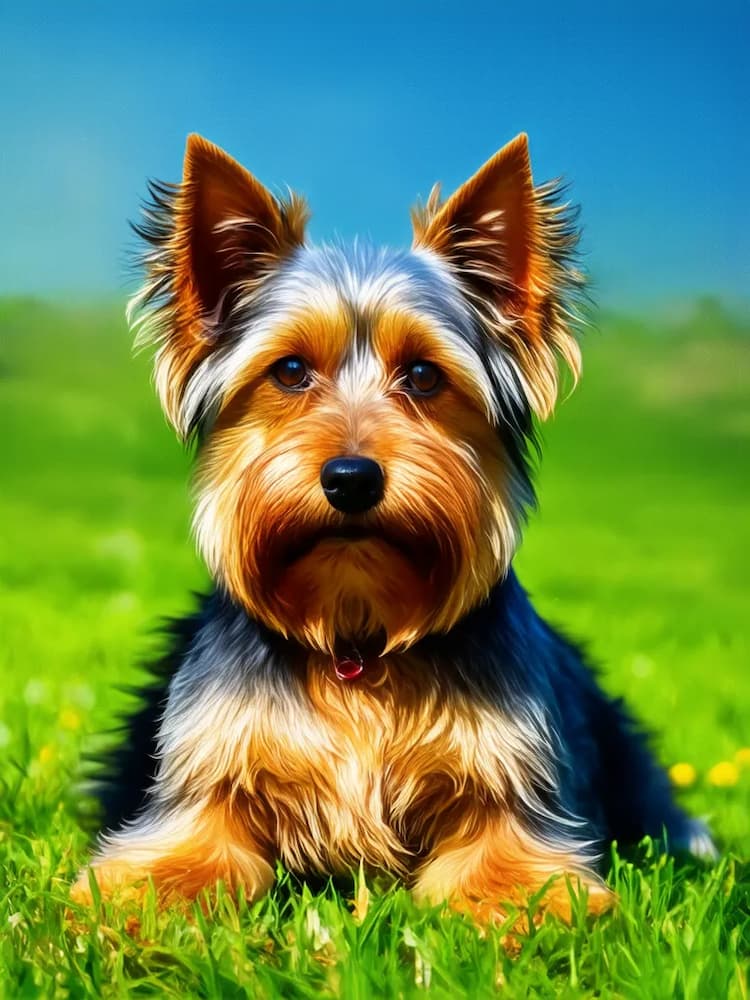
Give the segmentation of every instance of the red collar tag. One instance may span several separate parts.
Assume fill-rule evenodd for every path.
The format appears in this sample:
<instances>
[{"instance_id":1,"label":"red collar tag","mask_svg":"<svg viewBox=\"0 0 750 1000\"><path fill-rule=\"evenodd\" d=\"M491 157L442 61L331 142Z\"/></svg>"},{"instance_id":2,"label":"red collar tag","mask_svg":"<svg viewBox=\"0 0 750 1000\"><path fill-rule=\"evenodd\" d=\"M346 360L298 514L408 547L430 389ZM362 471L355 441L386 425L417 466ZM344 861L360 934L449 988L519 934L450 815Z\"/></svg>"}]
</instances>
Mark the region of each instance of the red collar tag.
<instances>
[{"instance_id":1,"label":"red collar tag","mask_svg":"<svg viewBox=\"0 0 750 1000\"><path fill-rule=\"evenodd\" d=\"M363 657L357 649L353 648L346 654L340 657L334 657L334 667L336 675L340 680L346 681L350 681L355 679L362 674L364 667Z\"/></svg>"}]
</instances>

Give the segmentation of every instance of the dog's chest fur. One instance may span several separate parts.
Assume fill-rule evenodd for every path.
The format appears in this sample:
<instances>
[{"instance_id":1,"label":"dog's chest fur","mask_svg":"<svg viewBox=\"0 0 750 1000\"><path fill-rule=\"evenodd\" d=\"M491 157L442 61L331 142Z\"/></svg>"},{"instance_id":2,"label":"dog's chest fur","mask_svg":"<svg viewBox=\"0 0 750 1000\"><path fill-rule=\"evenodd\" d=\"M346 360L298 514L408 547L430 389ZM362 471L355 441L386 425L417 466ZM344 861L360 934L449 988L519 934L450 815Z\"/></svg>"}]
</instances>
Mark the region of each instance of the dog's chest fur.
<instances>
[{"instance_id":1,"label":"dog's chest fur","mask_svg":"<svg viewBox=\"0 0 750 1000\"><path fill-rule=\"evenodd\" d=\"M176 676L162 728L160 781L180 795L194 788L208 789L217 801L228 802L250 837L268 846L293 870L342 871L363 860L376 867L405 872L440 839L458 832L458 825L480 824L488 811L496 812L544 780L548 766L544 737L531 715L509 717L459 686L451 677L410 653L371 662L355 681L339 680L330 659L316 654L270 684L243 683L237 669L205 676L199 685Z\"/></svg>"}]
</instances>

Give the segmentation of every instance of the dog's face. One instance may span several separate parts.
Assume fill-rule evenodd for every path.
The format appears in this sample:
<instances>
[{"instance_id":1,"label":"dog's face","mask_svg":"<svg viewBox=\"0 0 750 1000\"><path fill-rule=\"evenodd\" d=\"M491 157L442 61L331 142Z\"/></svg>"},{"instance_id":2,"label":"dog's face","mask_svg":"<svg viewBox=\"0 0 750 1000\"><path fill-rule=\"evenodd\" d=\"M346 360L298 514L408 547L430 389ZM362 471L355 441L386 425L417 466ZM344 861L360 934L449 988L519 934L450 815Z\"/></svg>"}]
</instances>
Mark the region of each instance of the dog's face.
<instances>
[{"instance_id":1,"label":"dog's face","mask_svg":"<svg viewBox=\"0 0 750 1000\"><path fill-rule=\"evenodd\" d=\"M260 621L315 648L333 650L337 640L377 639L380 649L406 648L428 633L446 631L485 597L510 564L525 506L532 497L524 455L532 414L547 415L557 393L557 354L578 371L578 349L569 331L566 293L576 288L580 276L566 263L577 236L552 189L532 186L525 136L510 143L444 204L435 193L415 218L415 244L409 252L307 245L304 240L305 210L299 199L279 203L256 179L214 146L195 136L189 140L182 185L155 187L142 234L153 247L145 256L149 279L134 303L148 339L157 341L157 383L167 414L181 433L200 437L195 527L200 549L216 578Z\"/></svg>"}]
</instances>

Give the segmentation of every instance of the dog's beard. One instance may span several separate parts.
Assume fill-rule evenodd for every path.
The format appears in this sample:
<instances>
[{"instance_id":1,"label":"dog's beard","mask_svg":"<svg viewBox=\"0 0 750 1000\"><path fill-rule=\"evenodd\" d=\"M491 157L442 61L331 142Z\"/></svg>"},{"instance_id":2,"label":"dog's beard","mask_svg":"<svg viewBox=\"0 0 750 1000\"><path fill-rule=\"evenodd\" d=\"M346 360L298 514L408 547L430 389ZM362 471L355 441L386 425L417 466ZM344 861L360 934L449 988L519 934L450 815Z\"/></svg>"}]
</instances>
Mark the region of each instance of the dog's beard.
<instances>
[{"instance_id":1,"label":"dog's beard","mask_svg":"<svg viewBox=\"0 0 750 1000\"><path fill-rule=\"evenodd\" d=\"M371 516L356 519L331 516L314 525L295 525L284 531L262 537L256 534L248 562L261 570L246 581L246 590L254 613L268 624L314 648L332 652L340 639L356 644L377 639L377 647L383 651L407 647L424 633L440 602L442 570L451 561L434 538L393 526Z\"/></svg>"},{"instance_id":2,"label":"dog's beard","mask_svg":"<svg viewBox=\"0 0 750 1000\"><path fill-rule=\"evenodd\" d=\"M382 653L408 648L431 631L445 631L468 609L463 602L477 598L470 584L472 555L440 525L427 525L420 531L367 515L359 520L330 517L311 525L289 524L286 530L278 530L278 520L265 531L257 521L252 532L235 530L223 539L223 559L212 569L236 599L257 619L284 636L292 637L308 647L331 653L342 639L356 645L365 643Z\"/></svg>"},{"instance_id":3,"label":"dog's beard","mask_svg":"<svg viewBox=\"0 0 750 1000\"><path fill-rule=\"evenodd\" d=\"M332 652L339 639L357 644L377 637L382 640L382 651L406 648L429 630L429 623L439 602L435 556L429 554L426 546L422 547L423 564L419 566L416 549L405 550L392 539L374 534L364 534L358 538L330 535L318 537L307 551L282 570L275 590L274 603L284 606L283 616L289 632L315 648Z\"/></svg>"},{"instance_id":4,"label":"dog's beard","mask_svg":"<svg viewBox=\"0 0 750 1000\"><path fill-rule=\"evenodd\" d=\"M333 652L339 639L356 644L379 637L381 652L407 649L428 634L447 632L486 596L508 566L515 540L513 511L486 478L459 464L435 477L430 491L402 476L397 489L391 474L391 489L377 508L359 516L343 515L331 509L321 491L311 488L307 477L270 478L266 452L262 469L248 464L240 477L217 476L218 464L201 482L195 521L198 544L214 576L251 615L271 629L315 649Z\"/></svg>"}]
</instances>

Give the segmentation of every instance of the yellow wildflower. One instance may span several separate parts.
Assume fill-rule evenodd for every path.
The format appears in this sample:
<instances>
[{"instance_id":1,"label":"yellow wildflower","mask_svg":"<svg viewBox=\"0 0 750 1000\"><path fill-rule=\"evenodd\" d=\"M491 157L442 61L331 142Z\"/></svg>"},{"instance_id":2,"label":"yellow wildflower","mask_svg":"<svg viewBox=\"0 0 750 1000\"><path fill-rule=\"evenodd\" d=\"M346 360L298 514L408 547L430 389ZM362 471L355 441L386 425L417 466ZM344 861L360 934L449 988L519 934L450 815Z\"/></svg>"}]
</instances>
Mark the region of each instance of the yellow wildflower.
<instances>
[{"instance_id":1,"label":"yellow wildflower","mask_svg":"<svg viewBox=\"0 0 750 1000\"><path fill-rule=\"evenodd\" d=\"M750 767L750 747L742 747L735 753L734 758L735 762L741 767Z\"/></svg>"},{"instance_id":2,"label":"yellow wildflower","mask_svg":"<svg viewBox=\"0 0 750 1000\"><path fill-rule=\"evenodd\" d=\"M739 779L739 769L736 763L729 761L721 761L713 766L709 771L707 776L709 783L717 787L730 787L736 785Z\"/></svg>"},{"instance_id":3,"label":"yellow wildflower","mask_svg":"<svg viewBox=\"0 0 750 1000\"><path fill-rule=\"evenodd\" d=\"M56 754L56 751L54 746L50 744L46 744L40 748L38 759L41 764L46 764L51 762L54 758Z\"/></svg>"},{"instance_id":4,"label":"yellow wildflower","mask_svg":"<svg viewBox=\"0 0 750 1000\"><path fill-rule=\"evenodd\" d=\"M62 728L72 730L80 729L81 721L81 715L74 709L70 708L66 708L61 711L59 718L59 722Z\"/></svg>"},{"instance_id":5,"label":"yellow wildflower","mask_svg":"<svg viewBox=\"0 0 750 1000\"><path fill-rule=\"evenodd\" d=\"M695 783L697 776L696 768L692 764L684 762L680 762L673 765L669 770L669 776L673 784L679 787L688 787Z\"/></svg>"}]
</instances>

